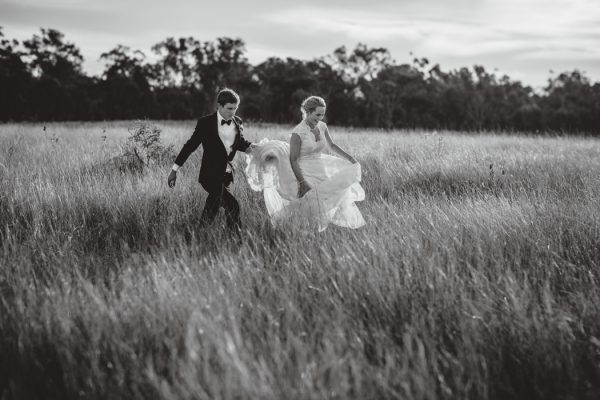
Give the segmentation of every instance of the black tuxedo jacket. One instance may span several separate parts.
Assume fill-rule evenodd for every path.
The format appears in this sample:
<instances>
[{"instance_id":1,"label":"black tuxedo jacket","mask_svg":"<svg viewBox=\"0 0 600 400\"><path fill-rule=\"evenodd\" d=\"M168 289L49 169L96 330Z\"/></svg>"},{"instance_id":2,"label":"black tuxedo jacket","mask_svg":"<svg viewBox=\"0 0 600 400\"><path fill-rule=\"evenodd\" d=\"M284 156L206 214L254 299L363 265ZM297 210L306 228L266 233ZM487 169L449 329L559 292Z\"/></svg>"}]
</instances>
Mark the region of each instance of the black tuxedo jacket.
<instances>
[{"instance_id":1,"label":"black tuxedo jacket","mask_svg":"<svg viewBox=\"0 0 600 400\"><path fill-rule=\"evenodd\" d=\"M175 161L177 165L182 166L192 152L196 150L201 143L203 146L203 153L199 177L199 182L208 193L220 190L225 180L225 172L228 162L232 161L237 151L244 151L252 144L242 136L243 127L241 118L234 116L233 121L237 130L231 153L228 156L223 143L218 132L218 121L217 112L200 118L192 135L182 148Z\"/></svg>"}]
</instances>

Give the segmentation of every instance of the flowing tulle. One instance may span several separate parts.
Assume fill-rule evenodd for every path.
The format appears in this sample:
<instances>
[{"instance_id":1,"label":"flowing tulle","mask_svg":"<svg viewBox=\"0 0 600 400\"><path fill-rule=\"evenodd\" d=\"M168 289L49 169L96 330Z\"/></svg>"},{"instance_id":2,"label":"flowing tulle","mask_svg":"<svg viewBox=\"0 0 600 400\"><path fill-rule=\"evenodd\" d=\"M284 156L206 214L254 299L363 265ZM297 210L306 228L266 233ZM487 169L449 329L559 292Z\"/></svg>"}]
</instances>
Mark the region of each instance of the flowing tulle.
<instances>
[{"instance_id":1,"label":"flowing tulle","mask_svg":"<svg viewBox=\"0 0 600 400\"><path fill-rule=\"evenodd\" d=\"M361 178L361 168L358 163L354 164L340 158L320 153L301 156L298 161L304 177L312 189L301 198L297 197L298 184L289 160L289 144L279 140L262 139L248 158L248 164L245 171L249 185L255 191L263 191L266 208L272 222L276 225L294 219L316 224L319 231L325 230L330 223L347 228L358 228L366 224L355 202L364 200L365 194L360 182Z\"/></svg>"}]
</instances>

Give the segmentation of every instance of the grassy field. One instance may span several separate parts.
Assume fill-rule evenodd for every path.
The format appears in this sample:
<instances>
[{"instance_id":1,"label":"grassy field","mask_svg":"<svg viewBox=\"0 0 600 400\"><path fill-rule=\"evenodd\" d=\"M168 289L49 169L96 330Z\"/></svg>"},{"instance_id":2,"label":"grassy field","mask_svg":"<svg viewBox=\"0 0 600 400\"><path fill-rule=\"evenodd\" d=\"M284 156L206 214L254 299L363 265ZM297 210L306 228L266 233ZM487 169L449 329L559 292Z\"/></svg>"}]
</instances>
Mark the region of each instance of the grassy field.
<instances>
[{"instance_id":1,"label":"grassy field","mask_svg":"<svg viewBox=\"0 0 600 400\"><path fill-rule=\"evenodd\" d=\"M140 171L120 171L110 159L122 153L130 122L47 124L0 124L0 399L19 399L593 399L600 397L600 139L416 132L391 132L331 128L333 138L362 164L366 200L358 204L368 224L355 232L332 227L320 234L304 229L274 229L266 217L261 194L251 191L239 172L233 190L242 207L243 242L231 241L219 215L216 229L204 230L198 226L205 195L196 181L200 157L197 151L184 166L174 190L165 185L171 162L152 164ZM173 144L177 152L195 125L191 122L157 122L165 145ZM252 141L264 137L285 139L291 126L247 125L246 134Z\"/></svg>"}]
</instances>

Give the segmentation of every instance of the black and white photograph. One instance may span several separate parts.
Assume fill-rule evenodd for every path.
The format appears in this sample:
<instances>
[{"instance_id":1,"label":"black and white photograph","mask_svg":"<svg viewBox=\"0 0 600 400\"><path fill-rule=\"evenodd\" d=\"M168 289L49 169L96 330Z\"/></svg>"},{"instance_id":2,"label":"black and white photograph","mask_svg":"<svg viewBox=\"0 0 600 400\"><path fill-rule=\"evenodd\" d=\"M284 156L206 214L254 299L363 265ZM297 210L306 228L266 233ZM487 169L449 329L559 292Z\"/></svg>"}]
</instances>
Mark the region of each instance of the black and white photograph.
<instances>
[{"instance_id":1,"label":"black and white photograph","mask_svg":"<svg viewBox=\"0 0 600 400\"><path fill-rule=\"evenodd\" d=\"M600 400L600 3L596 0L255 0L150 2L139 0L0 0L0 400L180 400L396 399L417 400Z\"/></svg>"}]
</instances>

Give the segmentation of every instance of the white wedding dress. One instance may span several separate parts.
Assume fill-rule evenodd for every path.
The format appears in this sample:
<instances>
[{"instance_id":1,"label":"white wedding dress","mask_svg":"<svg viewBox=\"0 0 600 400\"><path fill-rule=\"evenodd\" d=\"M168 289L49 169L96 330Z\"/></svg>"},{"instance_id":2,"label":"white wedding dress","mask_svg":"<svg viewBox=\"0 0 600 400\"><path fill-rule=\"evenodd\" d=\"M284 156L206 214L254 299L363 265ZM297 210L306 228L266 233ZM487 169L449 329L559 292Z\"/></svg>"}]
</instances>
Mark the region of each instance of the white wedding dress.
<instances>
[{"instance_id":1,"label":"white wedding dress","mask_svg":"<svg viewBox=\"0 0 600 400\"><path fill-rule=\"evenodd\" d=\"M352 164L346 160L323 153L328 149L324 135L326 125L322 121L317 124L320 133L318 142L306 122L303 121L292 130L302 139L298 163L304 177L312 189L301 198L298 198L298 183L289 161L290 151L289 144L283 141L264 139L257 144L251 155L247 155L246 177L251 188L256 191L263 191L266 208L274 225L278 225L286 221L315 225L319 231L325 230L330 223L347 228L358 228L366 224L355 202L364 200L365 192L360 184L361 176L360 163Z\"/></svg>"}]
</instances>

